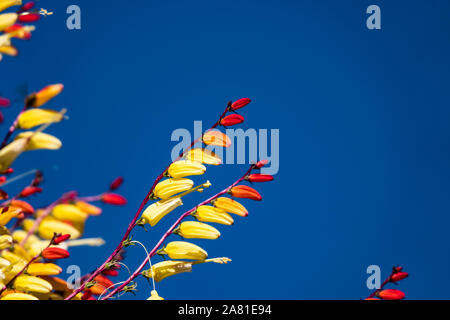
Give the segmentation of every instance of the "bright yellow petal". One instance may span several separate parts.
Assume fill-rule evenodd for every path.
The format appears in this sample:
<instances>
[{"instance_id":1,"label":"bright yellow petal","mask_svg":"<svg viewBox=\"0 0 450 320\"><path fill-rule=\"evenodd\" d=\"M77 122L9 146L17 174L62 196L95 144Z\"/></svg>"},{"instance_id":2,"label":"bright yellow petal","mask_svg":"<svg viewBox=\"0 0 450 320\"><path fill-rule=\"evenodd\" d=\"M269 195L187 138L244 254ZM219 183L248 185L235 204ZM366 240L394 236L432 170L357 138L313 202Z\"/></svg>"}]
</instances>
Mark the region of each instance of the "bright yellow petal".
<instances>
[{"instance_id":1,"label":"bright yellow petal","mask_svg":"<svg viewBox=\"0 0 450 320\"><path fill-rule=\"evenodd\" d=\"M200 260L204 260L208 257L207 252L198 246L188 242L180 241L172 241L161 251L168 255L172 259L179 259Z\"/></svg>"},{"instance_id":2,"label":"bright yellow petal","mask_svg":"<svg viewBox=\"0 0 450 320\"><path fill-rule=\"evenodd\" d=\"M54 207L52 211L52 215L56 218L60 220L66 220L74 222L83 222L87 219L88 215L88 214L79 209L77 206L70 204L59 204Z\"/></svg>"},{"instance_id":3,"label":"bright yellow petal","mask_svg":"<svg viewBox=\"0 0 450 320\"><path fill-rule=\"evenodd\" d=\"M59 112L53 110L37 109L29 109L21 114L18 121L19 127L23 129L30 129L37 126L44 124L55 123L60 121L63 119L63 115Z\"/></svg>"},{"instance_id":4,"label":"bright yellow petal","mask_svg":"<svg viewBox=\"0 0 450 320\"><path fill-rule=\"evenodd\" d=\"M177 230L177 234L178 234L184 238L193 238L212 239L216 239L220 236L220 232L215 228L207 224L195 221L186 221L182 222Z\"/></svg>"},{"instance_id":5,"label":"bright yellow petal","mask_svg":"<svg viewBox=\"0 0 450 320\"><path fill-rule=\"evenodd\" d=\"M13 287L18 290L23 291L28 291L40 293L47 293L51 291L53 289L51 284L43 279L33 276L23 275L19 275L14 282Z\"/></svg>"},{"instance_id":6,"label":"bright yellow petal","mask_svg":"<svg viewBox=\"0 0 450 320\"><path fill-rule=\"evenodd\" d=\"M149 223L152 227L156 225L162 218L175 209L183 204L180 198L176 197L171 199L163 200L154 203L146 208L143 213L142 217L145 223Z\"/></svg>"},{"instance_id":7,"label":"bright yellow petal","mask_svg":"<svg viewBox=\"0 0 450 320\"><path fill-rule=\"evenodd\" d=\"M44 219L38 228L39 236L45 239L51 239L54 233L69 234L71 235L71 239L76 239L80 237L80 232L74 227L68 224L61 221L50 219Z\"/></svg>"},{"instance_id":8,"label":"bright yellow petal","mask_svg":"<svg viewBox=\"0 0 450 320\"><path fill-rule=\"evenodd\" d=\"M39 299L34 296L29 294L21 293L9 293L2 297L0 300L37 300Z\"/></svg>"},{"instance_id":9,"label":"bright yellow petal","mask_svg":"<svg viewBox=\"0 0 450 320\"><path fill-rule=\"evenodd\" d=\"M16 138L16 139L0 150L0 172L7 170L20 154L26 151L27 146L28 142L27 139L22 139Z\"/></svg>"},{"instance_id":10,"label":"bright yellow petal","mask_svg":"<svg viewBox=\"0 0 450 320\"><path fill-rule=\"evenodd\" d=\"M34 276L46 276L57 275L61 273L62 272L62 268L55 264L51 263L33 263L29 265L27 269L27 273Z\"/></svg>"},{"instance_id":11,"label":"bright yellow petal","mask_svg":"<svg viewBox=\"0 0 450 320\"><path fill-rule=\"evenodd\" d=\"M206 169L206 167L199 162L195 161L187 160L181 160L175 162L171 164L168 170L168 173L170 177L175 178L182 178L187 176L196 175L201 175L205 173Z\"/></svg>"},{"instance_id":12,"label":"bright yellow petal","mask_svg":"<svg viewBox=\"0 0 450 320\"><path fill-rule=\"evenodd\" d=\"M26 149L27 151L41 149L56 150L61 148L62 142L57 138L49 134L41 132L37 132L27 131L28 132L23 132L17 135L15 139L19 139L20 140L25 139L29 139L28 145Z\"/></svg>"},{"instance_id":13,"label":"bright yellow petal","mask_svg":"<svg viewBox=\"0 0 450 320\"><path fill-rule=\"evenodd\" d=\"M3 14L0 14L0 31L4 31L7 27L12 26L16 21L18 17L18 14L16 13L7 13ZM0 5L0 10L1 8L1 3Z\"/></svg>"}]
</instances>

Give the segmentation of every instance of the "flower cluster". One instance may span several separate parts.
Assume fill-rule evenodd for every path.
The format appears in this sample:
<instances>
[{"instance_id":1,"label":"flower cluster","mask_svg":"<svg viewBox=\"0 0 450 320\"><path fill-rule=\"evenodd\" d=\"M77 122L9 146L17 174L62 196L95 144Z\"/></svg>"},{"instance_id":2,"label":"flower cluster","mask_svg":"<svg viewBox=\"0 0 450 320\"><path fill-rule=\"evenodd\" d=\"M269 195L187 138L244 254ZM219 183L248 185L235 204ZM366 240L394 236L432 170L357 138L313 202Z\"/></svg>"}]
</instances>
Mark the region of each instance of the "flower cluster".
<instances>
[{"instance_id":1,"label":"flower cluster","mask_svg":"<svg viewBox=\"0 0 450 320\"><path fill-rule=\"evenodd\" d=\"M405 294L401 291L397 289L383 289L388 283L392 283L396 284L400 281L408 277L410 275L406 272L404 272L401 266L392 267L392 271L388 278L380 285L380 288L376 290L371 294L364 300L401 300L405 298Z\"/></svg>"}]
</instances>

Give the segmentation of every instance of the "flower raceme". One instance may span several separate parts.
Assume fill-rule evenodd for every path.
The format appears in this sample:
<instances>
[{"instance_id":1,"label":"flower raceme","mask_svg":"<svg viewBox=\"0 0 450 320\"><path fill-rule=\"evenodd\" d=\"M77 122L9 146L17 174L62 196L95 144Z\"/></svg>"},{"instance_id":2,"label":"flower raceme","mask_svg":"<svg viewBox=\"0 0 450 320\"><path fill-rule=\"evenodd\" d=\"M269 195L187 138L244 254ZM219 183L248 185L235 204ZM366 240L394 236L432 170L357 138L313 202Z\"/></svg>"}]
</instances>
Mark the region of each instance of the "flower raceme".
<instances>
[{"instance_id":1,"label":"flower raceme","mask_svg":"<svg viewBox=\"0 0 450 320\"><path fill-rule=\"evenodd\" d=\"M233 218L226 212L224 210L210 206L208 206L204 205L197 208L195 212L192 214L198 221L216 223L226 225L232 225L234 222Z\"/></svg>"},{"instance_id":2,"label":"flower raceme","mask_svg":"<svg viewBox=\"0 0 450 320\"><path fill-rule=\"evenodd\" d=\"M209 130L204 134L202 139L205 144L208 145L223 147L228 147L231 145L231 141L229 137L225 134L217 130Z\"/></svg>"},{"instance_id":3,"label":"flower raceme","mask_svg":"<svg viewBox=\"0 0 450 320\"><path fill-rule=\"evenodd\" d=\"M179 193L184 192L192 188L194 184L193 180L182 178L178 179L167 179L158 183L154 189L153 194L154 196L163 200L170 198L170 197Z\"/></svg>"},{"instance_id":4,"label":"flower raceme","mask_svg":"<svg viewBox=\"0 0 450 320\"><path fill-rule=\"evenodd\" d=\"M216 199L213 202L214 207L221 209L229 213L235 214L244 217L248 216L248 212L246 208L243 205L236 201L232 199L224 197L220 197Z\"/></svg>"},{"instance_id":5,"label":"flower raceme","mask_svg":"<svg viewBox=\"0 0 450 320\"><path fill-rule=\"evenodd\" d=\"M173 178L182 178L187 176L196 175L201 175L205 173L206 171L206 167L200 162L188 160L181 160L173 163L169 166L168 171L168 175Z\"/></svg>"},{"instance_id":6,"label":"flower raceme","mask_svg":"<svg viewBox=\"0 0 450 320\"><path fill-rule=\"evenodd\" d=\"M262 199L261 195L254 189L248 186L243 185L239 185L232 188L229 193L234 197L241 198L245 198L253 200L261 201Z\"/></svg>"},{"instance_id":7,"label":"flower raceme","mask_svg":"<svg viewBox=\"0 0 450 320\"><path fill-rule=\"evenodd\" d=\"M188 242L180 241L173 241L169 243L168 242L167 246L159 250L158 253L164 255L164 254L168 255L172 259L177 259L200 260L205 260L208 256L207 252L198 246Z\"/></svg>"},{"instance_id":8,"label":"flower raceme","mask_svg":"<svg viewBox=\"0 0 450 320\"><path fill-rule=\"evenodd\" d=\"M220 123L221 125L226 127L236 125L244 122L244 117L240 115L236 114L232 114L230 115L229 115L220 120Z\"/></svg>"},{"instance_id":9,"label":"flower raceme","mask_svg":"<svg viewBox=\"0 0 450 320\"><path fill-rule=\"evenodd\" d=\"M181 236L181 237L190 239L191 238L212 239L216 239L220 237L220 232L215 228L207 224L195 221L186 221L181 223L179 227L173 232Z\"/></svg>"},{"instance_id":10,"label":"flower raceme","mask_svg":"<svg viewBox=\"0 0 450 320\"><path fill-rule=\"evenodd\" d=\"M149 223L152 227L156 225L162 218L175 209L183 204L181 198L176 197L171 199L163 200L159 201L147 207L144 211L142 215L143 221L145 223Z\"/></svg>"}]
</instances>

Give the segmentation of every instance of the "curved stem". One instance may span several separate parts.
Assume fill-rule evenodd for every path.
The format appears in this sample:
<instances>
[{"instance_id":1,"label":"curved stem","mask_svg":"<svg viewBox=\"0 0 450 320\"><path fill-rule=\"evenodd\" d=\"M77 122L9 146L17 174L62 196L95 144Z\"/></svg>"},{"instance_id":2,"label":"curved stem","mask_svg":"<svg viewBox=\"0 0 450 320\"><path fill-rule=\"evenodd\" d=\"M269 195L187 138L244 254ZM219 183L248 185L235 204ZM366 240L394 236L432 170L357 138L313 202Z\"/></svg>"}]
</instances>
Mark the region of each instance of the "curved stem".
<instances>
[{"instance_id":1,"label":"curved stem","mask_svg":"<svg viewBox=\"0 0 450 320\"><path fill-rule=\"evenodd\" d=\"M244 175L229 186L220 192L199 204L198 205L182 214L175 222L166 232L157 243L146 258L136 270L123 284L112 291L101 300L107 299L111 297L118 292L120 292L128 283L132 281L140 274L142 270L145 266L150 258L154 256L159 248L168 236L169 237L172 233L174 229L187 217L199 207L208 203L226 193L232 188L245 179L246 176L254 169L254 165L251 165Z\"/></svg>"}]
</instances>

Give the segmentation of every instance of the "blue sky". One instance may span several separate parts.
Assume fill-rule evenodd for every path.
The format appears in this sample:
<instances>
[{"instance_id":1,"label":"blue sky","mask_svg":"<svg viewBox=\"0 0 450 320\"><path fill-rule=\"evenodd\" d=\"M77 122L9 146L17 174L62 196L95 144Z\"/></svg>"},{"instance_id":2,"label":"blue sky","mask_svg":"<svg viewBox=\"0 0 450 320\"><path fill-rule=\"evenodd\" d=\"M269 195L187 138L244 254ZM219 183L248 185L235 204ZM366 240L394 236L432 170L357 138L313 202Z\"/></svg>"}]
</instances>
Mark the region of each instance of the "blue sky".
<instances>
[{"instance_id":1,"label":"blue sky","mask_svg":"<svg viewBox=\"0 0 450 320\"><path fill-rule=\"evenodd\" d=\"M48 132L59 136L65 145L58 152L38 151L23 155L14 166L18 173L33 167L43 169L46 180L44 193L32 201L35 206L48 204L65 191L75 189L85 196L101 192L116 175L123 175L126 181L121 191L130 201L126 207L105 207L104 214L87 222L86 237L103 236L108 243L102 248L77 248L72 250L72 263L78 263L85 274L104 261L115 246L154 179L168 163L174 142L169 139L173 130L179 128L193 129L193 120L213 123L227 101L248 96L254 100L242 113L246 117L245 128L280 129L280 169L274 182L256 186L264 198L262 203L244 202L250 213L249 218L237 220L234 226L219 228L223 236L217 241L194 241L214 256L228 256L234 261L227 265L200 265L190 274L184 274L164 280L157 287L160 295L168 299L358 299L368 296L366 267L373 264L381 266L383 278L387 276L392 266L400 264L412 275L399 286L409 299L448 299L450 282L449 225L450 158L449 145L449 60L450 4L446 1L219 1L128 1L119 3L100 1L41 1L38 5L56 13L38 22L32 41L18 43L20 58L7 58L0 64L1 94L13 98L18 85L26 83L32 91L51 83L63 82L66 90L48 107L68 109L69 121L51 127ZM247 168L243 165L209 168L206 176L215 187L184 202L186 209L230 183ZM137 231L135 237L150 247L176 218L175 212L149 232ZM66 27L66 7L78 3L82 12L82 30L70 32ZM382 15L382 30L371 31L366 28L366 7L372 4L380 5ZM129 250L126 262L133 269L144 257L144 252L137 247ZM16 105L5 111L4 132L20 106ZM151 290L146 281L139 281L138 298L146 298Z\"/></svg>"}]
</instances>

